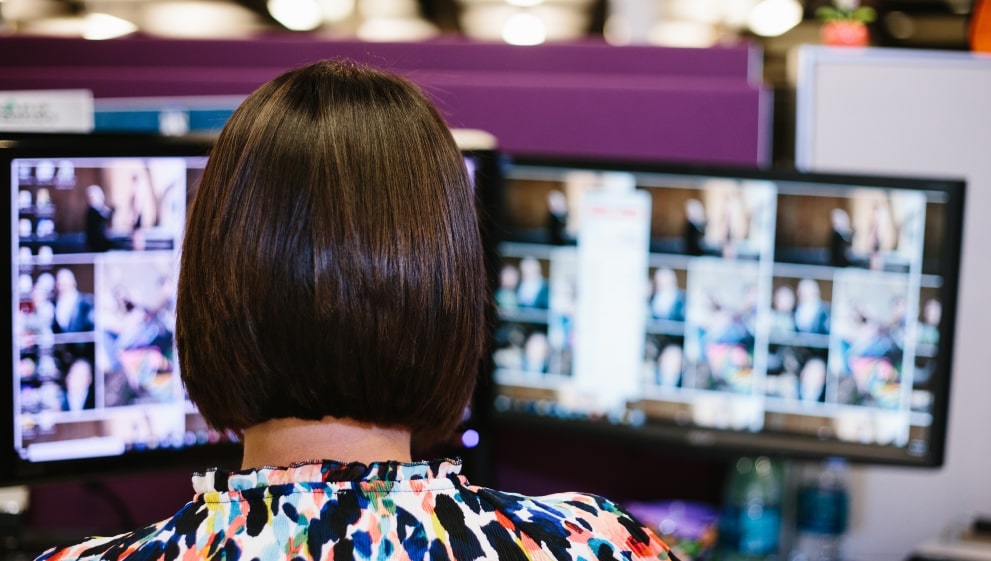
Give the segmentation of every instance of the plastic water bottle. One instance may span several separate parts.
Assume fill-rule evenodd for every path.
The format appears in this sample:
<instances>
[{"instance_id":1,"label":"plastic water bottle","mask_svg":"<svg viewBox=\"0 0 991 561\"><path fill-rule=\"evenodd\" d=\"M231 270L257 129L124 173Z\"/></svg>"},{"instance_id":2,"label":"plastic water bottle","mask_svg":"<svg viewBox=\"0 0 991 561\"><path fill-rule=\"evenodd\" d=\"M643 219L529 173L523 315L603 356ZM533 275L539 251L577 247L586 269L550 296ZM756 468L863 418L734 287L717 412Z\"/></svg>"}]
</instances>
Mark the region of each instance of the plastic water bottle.
<instances>
[{"instance_id":1,"label":"plastic water bottle","mask_svg":"<svg viewBox=\"0 0 991 561\"><path fill-rule=\"evenodd\" d=\"M780 463L767 457L743 457L730 467L725 492L725 497L719 525L719 548L718 558L723 561L743 561L772 559L777 555L780 543L781 529L782 467Z\"/></svg>"},{"instance_id":2,"label":"plastic water bottle","mask_svg":"<svg viewBox=\"0 0 991 561\"><path fill-rule=\"evenodd\" d=\"M846 481L847 464L843 459L831 458L801 483L798 492L796 515L796 533L795 546L790 557L790 561L838 561L842 558L841 553L842 539L847 527L849 503Z\"/></svg>"}]
</instances>

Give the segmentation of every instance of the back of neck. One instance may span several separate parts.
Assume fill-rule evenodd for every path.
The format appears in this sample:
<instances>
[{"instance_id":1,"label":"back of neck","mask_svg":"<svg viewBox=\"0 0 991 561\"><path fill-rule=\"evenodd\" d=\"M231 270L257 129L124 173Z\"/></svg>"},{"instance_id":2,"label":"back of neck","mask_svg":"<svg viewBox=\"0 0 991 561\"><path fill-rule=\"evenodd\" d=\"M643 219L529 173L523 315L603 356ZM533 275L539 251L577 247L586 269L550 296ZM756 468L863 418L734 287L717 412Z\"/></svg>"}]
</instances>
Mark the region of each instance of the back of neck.
<instances>
[{"instance_id":1,"label":"back of neck","mask_svg":"<svg viewBox=\"0 0 991 561\"><path fill-rule=\"evenodd\" d=\"M411 462L411 431L402 428L377 426L348 419L326 417L320 420L305 420L292 418L271 420L248 428L243 432L244 454L241 467L245 469L266 466L287 466L291 464L319 460L333 460L368 464L378 461Z\"/></svg>"}]
</instances>

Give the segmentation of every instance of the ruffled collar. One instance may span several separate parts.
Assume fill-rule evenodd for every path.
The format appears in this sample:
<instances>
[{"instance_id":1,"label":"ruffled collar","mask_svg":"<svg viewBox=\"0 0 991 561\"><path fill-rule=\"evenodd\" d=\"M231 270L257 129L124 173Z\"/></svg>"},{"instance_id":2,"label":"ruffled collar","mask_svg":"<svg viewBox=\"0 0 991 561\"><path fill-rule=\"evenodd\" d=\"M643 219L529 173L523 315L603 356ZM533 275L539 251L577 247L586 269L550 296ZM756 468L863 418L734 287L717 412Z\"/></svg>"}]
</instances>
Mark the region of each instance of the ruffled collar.
<instances>
[{"instance_id":1,"label":"ruffled collar","mask_svg":"<svg viewBox=\"0 0 991 561\"><path fill-rule=\"evenodd\" d=\"M460 476L462 463L457 459L440 459L410 463L387 461L366 464L359 462L344 462L332 460L319 460L297 463L284 467L273 467L269 466L238 471L229 471L217 468L193 475L192 481L195 493L239 491L282 485L306 484L400 482L445 479Z\"/></svg>"}]
</instances>

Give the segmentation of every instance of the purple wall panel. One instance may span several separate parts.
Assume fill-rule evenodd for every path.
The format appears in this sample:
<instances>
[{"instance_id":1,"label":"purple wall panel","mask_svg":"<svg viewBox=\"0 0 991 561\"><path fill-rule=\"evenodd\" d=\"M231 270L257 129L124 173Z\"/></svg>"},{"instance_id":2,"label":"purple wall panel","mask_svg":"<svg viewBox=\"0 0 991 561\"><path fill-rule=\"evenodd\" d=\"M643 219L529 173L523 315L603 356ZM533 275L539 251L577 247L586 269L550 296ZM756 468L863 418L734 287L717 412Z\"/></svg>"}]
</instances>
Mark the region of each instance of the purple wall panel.
<instances>
[{"instance_id":1,"label":"purple wall panel","mask_svg":"<svg viewBox=\"0 0 991 561\"><path fill-rule=\"evenodd\" d=\"M281 36L247 40L186 40L139 38L98 41L19 36L0 38L0 67L90 66L97 65L119 67L285 67L307 63L320 58L345 56L398 69L470 70L552 72L607 72L616 74L677 75L710 77L719 76L741 80L760 81L761 67L759 50L752 46L726 47L707 49L660 48L641 46L616 47L593 41L542 45L538 47L519 47L499 43L449 39L412 43L374 43L320 40L301 36Z\"/></svg>"},{"instance_id":2,"label":"purple wall panel","mask_svg":"<svg viewBox=\"0 0 991 561\"><path fill-rule=\"evenodd\" d=\"M206 67L188 67L86 66L64 67L59 66L18 68L0 67L0 89L38 89L83 88L91 90L96 98L170 97L224 95L244 95L290 67L286 65L279 67L248 68Z\"/></svg>"},{"instance_id":3,"label":"purple wall panel","mask_svg":"<svg viewBox=\"0 0 991 561\"><path fill-rule=\"evenodd\" d=\"M759 130L759 112L752 110L761 103L759 94L753 91L735 90L692 89L679 91L663 90L632 90L622 93L622 109L617 111L615 93L599 88L536 88L520 86L494 89L461 85L435 97L452 125L479 128L492 132L506 151L512 153L569 156L596 156L635 159L657 159L747 165L763 160L761 135L753 133Z\"/></svg>"},{"instance_id":4,"label":"purple wall panel","mask_svg":"<svg viewBox=\"0 0 991 561\"><path fill-rule=\"evenodd\" d=\"M616 47L594 42L523 47L451 39L421 43L369 43L278 38L249 41L189 41L142 38L104 41L9 37L0 39L0 52L16 54L0 57L0 89L88 88L99 98L211 96L244 95L288 68L324 57L349 56L406 74L432 94L453 126L482 128L496 135L504 151L517 154L573 155L746 165L766 165L770 156L770 90L753 78L761 73L758 52L751 46L692 49L641 47Z\"/></svg>"}]
</instances>

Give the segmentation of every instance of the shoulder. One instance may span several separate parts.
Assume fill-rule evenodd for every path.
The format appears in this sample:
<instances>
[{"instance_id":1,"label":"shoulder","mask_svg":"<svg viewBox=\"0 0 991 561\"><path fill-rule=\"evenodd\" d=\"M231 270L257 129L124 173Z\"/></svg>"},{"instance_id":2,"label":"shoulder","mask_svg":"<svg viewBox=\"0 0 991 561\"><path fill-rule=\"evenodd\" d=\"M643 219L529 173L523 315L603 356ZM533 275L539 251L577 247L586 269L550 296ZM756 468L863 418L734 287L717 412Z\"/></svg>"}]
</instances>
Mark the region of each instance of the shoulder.
<instances>
[{"instance_id":1,"label":"shoulder","mask_svg":"<svg viewBox=\"0 0 991 561\"><path fill-rule=\"evenodd\" d=\"M94 537L77 544L53 548L46 551L37 558L36 561L61 561L95 559L102 559L106 558L105 554L116 544L127 538L130 534L120 534L122 535L107 537Z\"/></svg>"},{"instance_id":2,"label":"shoulder","mask_svg":"<svg viewBox=\"0 0 991 561\"><path fill-rule=\"evenodd\" d=\"M556 558L608 558L673 560L669 548L651 531L615 502L597 495L581 493L562 493L534 497L480 488L476 490L482 500L491 504L501 516L497 517L503 528L504 534L529 553L540 550L551 553ZM491 531L489 536L497 536L499 532Z\"/></svg>"},{"instance_id":3,"label":"shoulder","mask_svg":"<svg viewBox=\"0 0 991 561\"><path fill-rule=\"evenodd\" d=\"M130 532L108 537L95 537L73 545L53 548L43 553L35 561L121 561L133 559L150 560L167 560L180 558L183 549L182 545L188 546L195 541L195 528L202 519L202 508L190 502L172 518Z\"/></svg>"}]
</instances>

